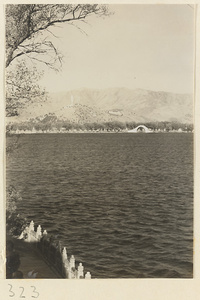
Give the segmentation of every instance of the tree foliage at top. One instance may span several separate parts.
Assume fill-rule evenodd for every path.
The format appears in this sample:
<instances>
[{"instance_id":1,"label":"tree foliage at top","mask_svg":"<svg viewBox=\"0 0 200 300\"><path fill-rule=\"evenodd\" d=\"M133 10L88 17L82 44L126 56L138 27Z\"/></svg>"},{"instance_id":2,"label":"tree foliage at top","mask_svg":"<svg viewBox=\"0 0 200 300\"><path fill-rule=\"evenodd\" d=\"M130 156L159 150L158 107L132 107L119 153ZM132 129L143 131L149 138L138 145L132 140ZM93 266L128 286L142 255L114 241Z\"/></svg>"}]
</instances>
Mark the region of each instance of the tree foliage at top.
<instances>
[{"instance_id":1,"label":"tree foliage at top","mask_svg":"<svg viewBox=\"0 0 200 300\"><path fill-rule=\"evenodd\" d=\"M41 61L51 67L54 67L57 60L61 60L61 57L53 43L49 40L46 37L43 33L50 30L50 27L63 23L79 21L83 21L91 15L104 16L109 15L108 8L106 5L90 4L46 4L23 4L13 5L11 4L6 6L6 67L8 67L12 61L21 56L25 55L34 60ZM49 55L49 59L47 61L47 54Z\"/></svg>"},{"instance_id":2,"label":"tree foliage at top","mask_svg":"<svg viewBox=\"0 0 200 300\"><path fill-rule=\"evenodd\" d=\"M101 16L105 16L109 15L108 8L106 5L89 4L20 4L15 5L9 3L6 7L6 112L7 116L15 116L19 114L19 109L29 102L36 99L45 100L45 91L39 87L38 82L41 76L34 65L26 65L25 61L36 62L40 62L57 71L61 63L62 57L52 41L52 39L48 37L50 32L53 35L51 28L57 25L67 23L73 24L76 21L83 21L91 15ZM13 64L16 60L17 64Z\"/></svg>"}]
</instances>

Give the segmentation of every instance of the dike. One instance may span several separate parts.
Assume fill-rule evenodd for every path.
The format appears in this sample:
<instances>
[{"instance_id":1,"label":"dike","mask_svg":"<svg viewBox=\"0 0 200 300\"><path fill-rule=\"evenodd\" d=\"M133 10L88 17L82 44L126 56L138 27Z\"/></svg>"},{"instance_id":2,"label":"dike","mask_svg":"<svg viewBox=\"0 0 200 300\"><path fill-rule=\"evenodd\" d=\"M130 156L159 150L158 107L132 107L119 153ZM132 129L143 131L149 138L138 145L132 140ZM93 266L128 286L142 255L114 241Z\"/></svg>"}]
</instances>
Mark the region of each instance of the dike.
<instances>
[{"instance_id":1,"label":"dike","mask_svg":"<svg viewBox=\"0 0 200 300\"><path fill-rule=\"evenodd\" d=\"M42 231L40 224L36 229L34 223L32 220L28 227L26 227L18 238L7 235L7 245L10 241L14 245L14 249L9 253L7 248L7 262L12 260L12 255L16 256L18 254L20 261L20 263L15 273L13 273L14 278L35 278L39 279L46 278L46 279L50 278L55 279L55 278L76 279L90 279L91 277L90 272L84 273L84 268L82 263L76 264L75 259L73 255L68 259L66 247L62 247L61 243L52 236L49 235L46 230ZM24 276L23 277L19 277L20 274Z\"/></svg>"},{"instance_id":2,"label":"dike","mask_svg":"<svg viewBox=\"0 0 200 300\"><path fill-rule=\"evenodd\" d=\"M19 254L20 261L20 265L17 271L21 271L24 279L33 278L39 278L43 279L44 278L48 279L62 278L62 277L56 270L52 268L52 266L45 261L42 256L35 243L28 243L23 240L20 240L16 238L9 236L7 236L7 241L11 241L14 245L14 252Z\"/></svg>"}]
</instances>

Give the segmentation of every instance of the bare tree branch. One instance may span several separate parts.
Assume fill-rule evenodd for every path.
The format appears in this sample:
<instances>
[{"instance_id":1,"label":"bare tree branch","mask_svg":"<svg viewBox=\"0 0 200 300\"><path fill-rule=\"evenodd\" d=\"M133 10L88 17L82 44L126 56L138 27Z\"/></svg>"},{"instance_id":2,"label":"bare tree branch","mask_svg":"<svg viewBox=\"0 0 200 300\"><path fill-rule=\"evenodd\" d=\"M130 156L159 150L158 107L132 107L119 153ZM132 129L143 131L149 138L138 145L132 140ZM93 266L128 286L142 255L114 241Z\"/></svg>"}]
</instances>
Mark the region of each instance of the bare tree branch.
<instances>
[{"instance_id":1,"label":"bare tree branch","mask_svg":"<svg viewBox=\"0 0 200 300\"><path fill-rule=\"evenodd\" d=\"M6 7L6 68L7 72L6 83L6 111L8 116L19 114L19 108L23 108L28 102L36 101L35 99L44 100L46 95L44 90L39 87L38 82L41 75L34 66L34 62L39 62L57 71L62 67L62 56L51 40L51 38L56 36L51 29L65 23L74 26L83 33L88 34L79 26L78 21L83 22L91 15L100 16L107 16L110 14L106 5L90 4L20 4L14 5L9 3ZM33 69L26 65L29 61L32 63ZM27 61L21 60L22 56L28 58ZM13 60L19 62L17 65L13 64ZM48 33L52 34L49 37ZM14 65L14 70L11 69Z\"/></svg>"},{"instance_id":2,"label":"bare tree branch","mask_svg":"<svg viewBox=\"0 0 200 300\"><path fill-rule=\"evenodd\" d=\"M106 5L90 4L82 4L74 5L70 4L42 5L43 4L37 5L38 4L28 5L21 4L15 5L11 4L6 6L6 67L8 67L12 61L18 57L23 55L23 51L20 52L20 54L15 54L23 44L24 42L31 41L34 37L38 36L43 32L49 30L49 28L58 24L69 23L76 21L80 21L85 19L91 15L105 16L109 15L108 9ZM77 24L77 28L81 29L80 28Z\"/></svg>"}]
</instances>

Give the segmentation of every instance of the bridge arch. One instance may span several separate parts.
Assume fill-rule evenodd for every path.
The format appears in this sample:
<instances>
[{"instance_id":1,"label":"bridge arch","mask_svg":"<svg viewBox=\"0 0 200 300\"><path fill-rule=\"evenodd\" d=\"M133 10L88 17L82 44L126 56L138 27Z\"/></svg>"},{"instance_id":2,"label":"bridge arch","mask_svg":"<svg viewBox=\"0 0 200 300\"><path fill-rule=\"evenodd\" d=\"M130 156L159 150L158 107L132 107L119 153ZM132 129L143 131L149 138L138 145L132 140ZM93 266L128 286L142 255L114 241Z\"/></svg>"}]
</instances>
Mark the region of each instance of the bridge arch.
<instances>
[{"instance_id":1,"label":"bridge arch","mask_svg":"<svg viewBox=\"0 0 200 300\"><path fill-rule=\"evenodd\" d=\"M151 129L148 128L144 125L138 125L137 127L133 129L128 131L129 132L134 132L132 133L137 132L143 132L147 133L152 132Z\"/></svg>"}]
</instances>

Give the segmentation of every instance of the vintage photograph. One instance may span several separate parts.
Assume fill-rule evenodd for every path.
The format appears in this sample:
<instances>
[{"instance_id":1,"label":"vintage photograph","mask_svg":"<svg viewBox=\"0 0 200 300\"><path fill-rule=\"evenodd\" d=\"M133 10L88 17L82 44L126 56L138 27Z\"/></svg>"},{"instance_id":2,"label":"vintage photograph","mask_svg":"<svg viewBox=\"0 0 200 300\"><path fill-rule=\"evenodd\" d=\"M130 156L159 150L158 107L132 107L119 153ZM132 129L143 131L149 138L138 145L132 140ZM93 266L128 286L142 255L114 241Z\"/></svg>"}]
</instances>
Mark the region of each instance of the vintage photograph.
<instances>
[{"instance_id":1,"label":"vintage photograph","mask_svg":"<svg viewBox=\"0 0 200 300\"><path fill-rule=\"evenodd\" d=\"M6 175L6 279L63 278L70 279L147 278L193 278L193 238L194 132L194 83L195 39L195 9L193 5L181 4L147 5L143 4L6 4L5 9L5 53Z\"/></svg>"}]
</instances>

